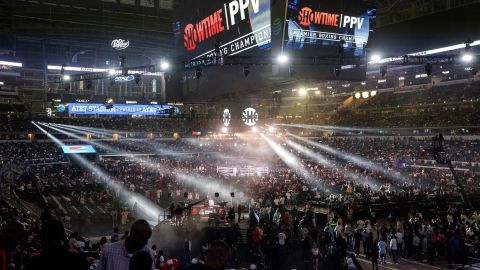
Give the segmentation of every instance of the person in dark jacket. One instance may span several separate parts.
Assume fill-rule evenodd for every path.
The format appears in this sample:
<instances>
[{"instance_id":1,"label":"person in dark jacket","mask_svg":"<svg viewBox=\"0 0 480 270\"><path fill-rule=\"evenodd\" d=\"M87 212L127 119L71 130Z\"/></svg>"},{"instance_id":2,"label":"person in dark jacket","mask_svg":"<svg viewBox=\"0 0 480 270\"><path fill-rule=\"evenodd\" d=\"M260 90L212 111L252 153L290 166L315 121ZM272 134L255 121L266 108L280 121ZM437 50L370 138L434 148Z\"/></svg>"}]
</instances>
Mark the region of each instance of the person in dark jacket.
<instances>
[{"instance_id":1,"label":"person in dark jacket","mask_svg":"<svg viewBox=\"0 0 480 270\"><path fill-rule=\"evenodd\" d=\"M67 269L72 270L87 270L89 269L86 257L83 253L72 253L68 252L64 244L66 240L64 226L59 220L50 220L46 222L41 233L42 237L42 251L39 255L35 257L25 266L24 270L44 269L55 270L63 270Z\"/></svg>"}]
</instances>

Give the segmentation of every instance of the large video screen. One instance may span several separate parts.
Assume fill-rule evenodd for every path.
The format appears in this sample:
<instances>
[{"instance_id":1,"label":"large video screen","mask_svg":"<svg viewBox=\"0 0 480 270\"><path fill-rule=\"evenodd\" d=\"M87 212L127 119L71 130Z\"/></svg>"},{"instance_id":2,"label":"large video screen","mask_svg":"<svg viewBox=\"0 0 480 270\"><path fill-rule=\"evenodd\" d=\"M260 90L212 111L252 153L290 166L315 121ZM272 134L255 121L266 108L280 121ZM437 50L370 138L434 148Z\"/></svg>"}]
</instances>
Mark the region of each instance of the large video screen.
<instances>
[{"instance_id":1,"label":"large video screen","mask_svg":"<svg viewBox=\"0 0 480 270\"><path fill-rule=\"evenodd\" d=\"M66 146L62 146L62 149L65 154L85 154L96 153L96 151L92 145L70 145Z\"/></svg>"},{"instance_id":2,"label":"large video screen","mask_svg":"<svg viewBox=\"0 0 480 270\"><path fill-rule=\"evenodd\" d=\"M107 108L106 104L86 103L68 103L68 114L89 115L143 115L147 116L162 115L168 115L172 113L170 110L175 109L171 106L167 105L141 105L119 104L113 104L112 108Z\"/></svg>"},{"instance_id":3,"label":"large video screen","mask_svg":"<svg viewBox=\"0 0 480 270\"><path fill-rule=\"evenodd\" d=\"M288 0L287 17L284 44L287 49L293 50L297 53L308 55L322 56L324 55L333 56L338 55L340 42L344 41L344 56L359 56L363 54L364 47L367 44L370 31L370 23L367 9L363 1L353 0Z\"/></svg>"},{"instance_id":4,"label":"large video screen","mask_svg":"<svg viewBox=\"0 0 480 270\"><path fill-rule=\"evenodd\" d=\"M180 2L180 6L174 9L174 30L177 52L185 61L195 60L199 61L216 56L231 56L246 52L253 53L261 49L268 49L271 44L270 13L270 0L217 0L213 1L195 0L185 0Z\"/></svg>"}]
</instances>

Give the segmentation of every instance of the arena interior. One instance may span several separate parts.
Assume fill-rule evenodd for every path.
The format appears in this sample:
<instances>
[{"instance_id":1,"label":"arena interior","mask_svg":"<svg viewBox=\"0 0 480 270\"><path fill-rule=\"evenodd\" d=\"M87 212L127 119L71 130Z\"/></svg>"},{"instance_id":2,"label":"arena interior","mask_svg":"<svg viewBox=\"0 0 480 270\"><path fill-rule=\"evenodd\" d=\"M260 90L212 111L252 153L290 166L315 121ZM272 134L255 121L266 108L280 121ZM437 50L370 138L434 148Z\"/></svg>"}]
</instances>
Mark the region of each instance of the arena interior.
<instances>
[{"instance_id":1,"label":"arena interior","mask_svg":"<svg viewBox=\"0 0 480 270\"><path fill-rule=\"evenodd\" d=\"M0 270L178 270L224 270L228 269L269 270L351 270L480 269L480 39L480 0L75 0L0 0Z\"/></svg>"}]
</instances>

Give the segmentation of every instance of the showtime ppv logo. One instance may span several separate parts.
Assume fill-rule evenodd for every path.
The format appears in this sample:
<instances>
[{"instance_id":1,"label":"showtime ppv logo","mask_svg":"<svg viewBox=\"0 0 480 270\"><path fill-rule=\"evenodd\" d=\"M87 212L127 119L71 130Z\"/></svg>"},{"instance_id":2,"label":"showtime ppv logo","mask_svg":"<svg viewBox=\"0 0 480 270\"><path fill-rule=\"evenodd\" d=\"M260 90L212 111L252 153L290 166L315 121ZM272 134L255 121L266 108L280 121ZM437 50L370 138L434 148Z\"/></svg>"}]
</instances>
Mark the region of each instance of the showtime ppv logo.
<instances>
[{"instance_id":1,"label":"showtime ppv logo","mask_svg":"<svg viewBox=\"0 0 480 270\"><path fill-rule=\"evenodd\" d=\"M312 24L322 25L343 28L353 28L358 27L358 29L361 29L364 22L364 18L360 17L349 16L341 14L323 12L319 11L314 11L308 7L304 7L299 11L298 20L299 24L306 27Z\"/></svg>"},{"instance_id":2,"label":"showtime ppv logo","mask_svg":"<svg viewBox=\"0 0 480 270\"><path fill-rule=\"evenodd\" d=\"M258 13L260 8L260 0L234 0L227 4L224 4L224 8L219 9L213 12L213 13L194 24L187 24L184 30L184 47L189 51L194 51L199 43L201 43L210 38L215 36L224 31L234 26L239 22L245 20L249 6L252 7L254 14Z\"/></svg>"}]
</instances>

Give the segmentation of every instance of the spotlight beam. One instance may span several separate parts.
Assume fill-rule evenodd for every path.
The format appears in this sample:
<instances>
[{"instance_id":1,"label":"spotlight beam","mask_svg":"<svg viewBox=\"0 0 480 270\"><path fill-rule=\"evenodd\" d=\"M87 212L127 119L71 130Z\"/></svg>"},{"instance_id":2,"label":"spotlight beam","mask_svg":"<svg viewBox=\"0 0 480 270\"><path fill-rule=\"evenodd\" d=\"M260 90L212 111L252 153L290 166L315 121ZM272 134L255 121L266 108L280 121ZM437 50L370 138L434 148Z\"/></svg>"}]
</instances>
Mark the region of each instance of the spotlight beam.
<instances>
[{"instance_id":1,"label":"spotlight beam","mask_svg":"<svg viewBox=\"0 0 480 270\"><path fill-rule=\"evenodd\" d=\"M46 125L51 125L73 131L87 133L91 133L97 135L107 136L111 136L114 134L100 131L93 130L87 129L89 128L81 129L80 127L65 125L49 123L49 124Z\"/></svg>"},{"instance_id":2,"label":"spotlight beam","mask_svg":"<svg viewBox=\"0 0 480 270\"><path fill-rule=\"evenodd\" d=\"M410 181L409 177L402 175L399 172L398 175L391 172L386 168L383 167L376 164L372 161L364 158L360 156L349 153L343 152L335 149L327 145L312 141L290 133L286 134L290 136L322 150L326 152L339 157L343 159L353 163L360 167L374 171L375 171L389 177L389 178L394 179L400 182Z\"/></svg>"},{"instance_id":3,"label":"spotlight beam","mask_svg":"<svg viewBox=\"0 0 480 270\"><path fill-rule=\"evenodd\" d=\"M298 151L315 160L321 165L327 168L333 168L337 170L340 170L343 175L359 184L364 184L366 183L370 185L377 185L376 181L372 178L363 176L352 172L351 170L344 168L339 164L333 160L329 160L324 156L322 154L316 153L305 147L290 140L286 140L287 144L292 147Z\"/></svg>"},{"instance_id":4,"label":"spotlight beam","mask_svg":"<svg viewBox=\"0 0 480 270\"><path fill-rule=\"evenodd\" d=\"M326 191L324 183L317 180L308 170L304 168L298 157L291 153L286 149L273 141L263 134L261 136L268 144L272 149L288 167L295 171L299 172L307 181L311 185L315 187L319 187Z\"/></svg>"},{"instance_id":5,"label":"spotlight beam","mask_svg":"<svg viewBox=\"0 0 480 270\"><path fill-rule=\"evenodd\" d=\"M173 173L176 177L176 178L189 185L203 191L207 194L211 194L215 192L218 192L222 194L229 194L234 190L222 184L222 180L214 178L208 177L198 174L193 175L184 173L179 170L172 170L159 163L153 163L145 159L135 156L131 156L132 160L137 163L145 165L147 169L154 172ZM111 147L97 142L89 141L82 137L60 129L51 126L47 126L66 135L67 135L83 141L91 143L101 148L104 148L116 154L117 150ZM235 191L244 191L235 187ZM152 203L148 200L147 198L148 203ZM175 154L173 151L171 154Z\"/></svg>"},{"instance_id":6,"label":"spotlight beam","mask_svg":"<svg viewBox=\"0 0 480 270\"><path fill-rule=\"evenodd\" d=\"M115 182L104 170L97 166L91 163L82 156L77 154L74 154L70 156L77 161L86 171L94 172L98 179L102 181L106 186L114 190L120 190L120 197L127 201L131 202L133 206L137 202L138 209L147 216L149 217L149 221L152 225L156 225L159 215L163 209L160 208L152 202L140 195L134 193L127 190L123 187ZM64 145L60 140L36 124L32 122L37 128L44 133L51 139L60 146Z\"/></svg>"}]
</instances>

